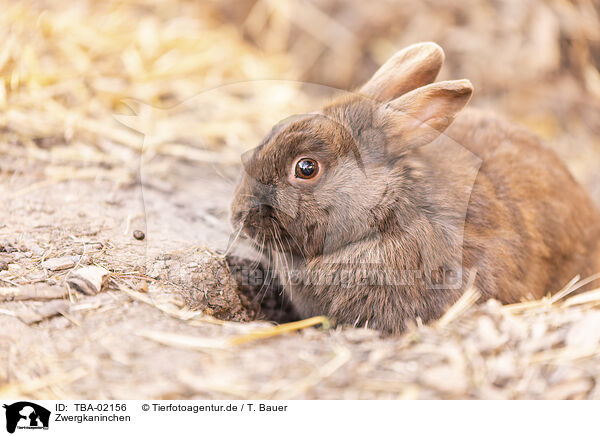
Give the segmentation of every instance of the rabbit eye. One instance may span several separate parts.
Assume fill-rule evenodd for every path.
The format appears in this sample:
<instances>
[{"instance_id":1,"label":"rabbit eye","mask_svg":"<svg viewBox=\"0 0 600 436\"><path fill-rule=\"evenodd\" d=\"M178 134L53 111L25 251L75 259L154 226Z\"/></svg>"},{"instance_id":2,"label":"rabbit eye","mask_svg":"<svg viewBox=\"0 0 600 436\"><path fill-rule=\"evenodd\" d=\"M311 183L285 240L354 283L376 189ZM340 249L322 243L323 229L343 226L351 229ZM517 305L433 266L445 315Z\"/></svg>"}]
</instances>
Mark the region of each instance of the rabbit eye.
<instances>
[{"instance_id":1,"label":"rabbit eye","mask_svg":"<svg viewBox=\"0 0 600 436\"><path fill-rule=\"evenodd\" d=\"M318 172L319 167L317 161L309 158L301 158L296 164L295 170L295 174L297 178L306 179L310 179L316 176Z\"/></svg>"}]
</instances>

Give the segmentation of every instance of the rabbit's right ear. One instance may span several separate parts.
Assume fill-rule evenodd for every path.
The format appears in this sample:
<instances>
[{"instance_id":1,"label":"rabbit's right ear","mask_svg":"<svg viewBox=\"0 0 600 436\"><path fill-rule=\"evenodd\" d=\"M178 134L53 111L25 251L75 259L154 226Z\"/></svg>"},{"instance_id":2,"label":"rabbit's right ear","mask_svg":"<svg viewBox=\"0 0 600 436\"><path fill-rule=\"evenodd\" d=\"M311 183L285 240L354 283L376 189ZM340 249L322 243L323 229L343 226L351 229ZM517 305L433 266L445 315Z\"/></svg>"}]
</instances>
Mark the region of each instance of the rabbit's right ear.
<instances>
[{"instance_id":1,"label":"rabbit's right ear","mask_svg":"<svg viewBox=\"0 0 600 436\"><path fill-rule=\"evenodd\" d=\"M444 53L441 47L432 42L425 42L412 45L398 52L387 61L359 91L362 94L382 102L389 101L415 89L431 83L436 79L444 61Z\"/></svg>"},{"instance_id":2,"label":"rabbit's right ear","mask_svg":"<svg viewBox=\"0 0 600 436\"><path fill-rule=\"evenodd\" d=\"M396 149L405 150L409 147L421 146L434 140L452 123L457 115L469 101L473 92L473 86L469 80L459 80L439 82L422 87L405 94L381 107L378 114L380 124L385 131L388 138L396 138L390 141Z\"/></svg>"}]
</instances>

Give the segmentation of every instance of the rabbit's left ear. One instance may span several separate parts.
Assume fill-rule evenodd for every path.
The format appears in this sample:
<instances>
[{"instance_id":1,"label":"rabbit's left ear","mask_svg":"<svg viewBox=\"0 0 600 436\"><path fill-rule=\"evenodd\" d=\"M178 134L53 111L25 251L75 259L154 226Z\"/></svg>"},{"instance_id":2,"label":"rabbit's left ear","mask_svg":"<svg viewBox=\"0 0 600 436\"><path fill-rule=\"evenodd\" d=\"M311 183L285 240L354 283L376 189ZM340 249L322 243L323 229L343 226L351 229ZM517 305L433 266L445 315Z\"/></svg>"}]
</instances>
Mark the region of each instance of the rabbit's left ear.
<instances>
[{"instance_id":1,"label":"rabbit's left ear","mask_svg":"<svg viewBox=\"0 0 600 436\"><path fill-rule=\"evenodd\" d=\"M363 85L359 92L364 95L382 102L389 101L415 89L431 83L436 79L444 61L444 53L441 47L431 41L414 44L396 53L383 65L379 69L367 83Z\"/></svg>"},{"instance_id":2,"label":"rabbit's left ear","mask_svg":"<svg viewBox=\"0 0 600 436\"><path fill-rule=\"evenodd\" d=\"M395 147L407 148L426 144L437 138L453 121L470 99L473 91L473 86L469 80L461 80L438 82L416 89L380 107L377 116L380 125L386 131L386 135L390 138L396 138Z\"/></svg>"}]
</instances>

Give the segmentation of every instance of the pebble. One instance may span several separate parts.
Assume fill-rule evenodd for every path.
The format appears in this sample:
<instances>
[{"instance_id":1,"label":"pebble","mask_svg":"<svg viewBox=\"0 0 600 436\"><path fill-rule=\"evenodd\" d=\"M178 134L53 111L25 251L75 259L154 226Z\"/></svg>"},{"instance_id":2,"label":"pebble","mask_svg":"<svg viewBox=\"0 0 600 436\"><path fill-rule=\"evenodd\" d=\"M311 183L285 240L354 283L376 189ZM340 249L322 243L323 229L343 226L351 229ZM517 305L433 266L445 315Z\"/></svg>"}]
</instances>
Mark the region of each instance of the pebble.
<instances>
[{"instance_id":1,"label":"pebble","mask_svg":"<svg viewBox=\"0 0 600 436\"><path fill-rule=\"evenodd\" d=\"M143 240L145 237L145 233L139 230L135 230L133 233L133 237L138 240Z\"/></svg>"},{"instance_id":2,"label":"pebble","mask_svg":"<svg viewBox=\"0 0 600 436\"><path fill-rule=\"evenodd\" d=\"M67 282L72 289L87 295L94 295L101 291L105 279L108 275L109 271L101 267L95 266L87 266L82 268L81 268L74 272Z\"/></svg>"},{"instance_id":3,"label":"pebble","mask_svg":"<svg viewBox=\"0 0 600 436\"><path fill-rule=\"evenodd\" d=\"M61 257L48 259L42 263L42 267L49 270L54 271L58 271L67 269L71 268L76 264L71 256L65 256Z\"/></svg>"},{"instance_id":4,"label":"pebble","mask_svg":"<svg viewBox=\"0 0 600 436\"><path fill-rule=\"evenodd\" d=\"M23 242L26 248L31 254L39 257L43 256L44 252L44 249L40 247L37 243L32 240L28 238L26 238Z\"/></svg>"},{"instance_id":5,"label":"pebble","mask_svg":"<svg viewBox=\"0 0 600 436\"><path fill-rule=\"evenodd\" d=\"M18 251L11 242L10 242L6 240L2 240L4 241L0 241L0 251L1 251L8 253L13 253Z\"/></svg>"}]
</instances>

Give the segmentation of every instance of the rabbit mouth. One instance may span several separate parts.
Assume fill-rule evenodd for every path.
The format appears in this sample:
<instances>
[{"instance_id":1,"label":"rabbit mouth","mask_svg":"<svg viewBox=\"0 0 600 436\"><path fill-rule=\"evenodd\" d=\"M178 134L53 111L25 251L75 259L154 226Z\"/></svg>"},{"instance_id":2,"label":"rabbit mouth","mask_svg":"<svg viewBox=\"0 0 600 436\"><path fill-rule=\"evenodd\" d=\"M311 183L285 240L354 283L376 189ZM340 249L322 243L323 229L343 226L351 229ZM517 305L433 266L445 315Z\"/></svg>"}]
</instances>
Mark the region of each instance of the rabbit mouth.
<instances>
[{"instance_id":1,"label":"rabbit mouth","mask_svg":"<svg viewBox=\"0 0 600 436\"><path fill-rule=\"evenodd\" d=\"M255 248L262 252L266 250L297 255L305 256L302 246L281 224L275 217L265 217L261 220L258 220L246 217L242 222L242 229L244 234L248 237Z\"/></svg>"},{"instance_id":2,"label":"rabbit mouth","mask_svg":"<svg viewBox=\"0 0 600 436\"><path fill-rule=\"evenodd\" d=\"M298 254L297 252L300 247L296 247L293 239L289 234L275 219L271 219L269 224L259 230L255 235L251 237L256 244L261 248L282 253L287 253Z\"/></svg>"}]
</instances>

